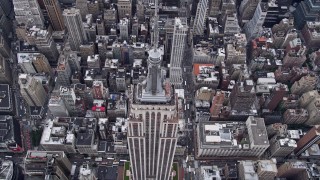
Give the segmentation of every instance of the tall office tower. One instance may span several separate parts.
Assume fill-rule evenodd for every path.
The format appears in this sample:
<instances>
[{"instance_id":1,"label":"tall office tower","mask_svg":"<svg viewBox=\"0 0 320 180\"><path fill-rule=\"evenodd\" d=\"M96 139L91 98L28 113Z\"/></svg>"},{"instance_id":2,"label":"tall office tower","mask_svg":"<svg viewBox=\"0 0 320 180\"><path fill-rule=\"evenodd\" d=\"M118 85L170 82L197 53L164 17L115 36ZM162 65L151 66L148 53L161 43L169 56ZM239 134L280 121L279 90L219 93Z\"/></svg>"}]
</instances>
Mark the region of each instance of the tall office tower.
<instances>
[{"instance_id":1,"label":"tall office tower","mask_svg":"<svg viewBox=\"0 0 320 180\"><path fill-rule=\"evenodd\" d=\"M146 80L144 83L140 83L133 87L133 91L132 97L130 100L130 118L128 122L128 141L129 151L133 180L158 179L165 180L169 180L175 152L177 140L177 129L178 125L177 106L176 98L169 82L164 81L164 73L161 69L162 53L158 46L158 16L157 12L158 8L158 3L156 0L155 25L154 37L152 42L153 48L149 51L148 66L148 75Z\"/></svg>"},{"instance_id":2,"label":"tall office tower","mask_svg":"<svg viewBox=\"0 0 320 180\"><path fill-rule=\"evenodd\" d=\"M307 121L303 124L310 125L315 125L319 124L320 108L320 98L316 98L312 100L313 101L309 103L306 107L307 110L309 114Z\"/></svg>"},{"instance_id":3,"label":"tall office tower","mask_svg":"<svg viewBox=\"0 0 320 180\"><path fill-rule=\"evenodd\" d=\"M25 39L28 43L32 45L36 45L36 46L41 53L44 54L51 64L56 65L59 55L59 54L56 43L53 41L52 34L52 30L50 29L44 30L40 28L38 28L34 26L35 27L30 28L26 33L27 35L25 38Z\"/></svg>"},{"instance_id":4,"label":"tall office tower","mask_svg":"<svg viewBox=\"0 0 320 180\"><path fill-rule=\"evenodd\" d=\"M313 144L318 143L319 143L320 137L320 125L316 125L304 135L303 136L303 137L298 140L297 145L297 146L294 151L295 155L298 156L304 152L306 150L312 146Z\"/></svg>"},{"instance_id":5,"label":"tall office tower","mask_svg":"<svg viewBox=\"0 0 320 180\"><path fill-rule=\"evenodd\" d=\"M226 15L225 20L224 30L224 34L230 35L234 35L240 33L241 31L241 29L238 22L237 15L235 12L234 14L230 15Z\"/></svg>"},{"instance_id":6,"label":"tall office tower","mask_svg":"<svg viewBox=\"0 0 320 180\"><path fill-rule=\"evenodd\" d=\"M2 29L2 33L3 33L5 37L10 38L8 37L12 37L13 29L13 22L11 18L12 17L7 17L6 15L2 14L1 13L1 9L0 11L0 28ZM0 5L1 7L1 3ZM10 10L11 12L11 9Z\"/></svg>"},{"instance_id":7,"label":"tall office tower","mask_svg":"<svg viewBox=\"0 0 320 180\"><path fill-rule=\"evenodd\" d=\"M283 67L287 67L291 68L295 66L300 67L301 67L306 60L307 48L302 42L300 38L295 38L295 39L289 42L285 50L285 56L282 61Z\"/></svg>"},{"instance_id":8,"label":"tall office tower","mask_svg":"<svg viewBox=\"0 0 320 180\"><path fill-rule=\"evenodd\" d=\"M197 7L196 15L194 21L193 31L193 35L197 35L202 36L204 32L206 16L207 16L208 4L208 0L200 0Z\"/></svg>"},{"instance_id":9,"label":"tall office tower","mask_svg":"<svg viewBox=\"0 0 320 180\"><path fill-rule=\"evenodd\" d=\"M255 93L255 89L253 85L253 81L251 80L247 80L244 82L239 82L234 86L230 95L230 102L232 110L235 110L239 112L243 111L247 111L250 110L256 98Z\"/></svg>"},{"instance_id":10,"label":"tall office tower","mask_svg":"<svg viewBox=\"0 0 320 180\"><path fill-rule=\"evenodd\" d=\"M318 79L316 75L314 74L310 74L308 75L303 77L298 81L297 81L293 84L291 88L291 92L292 94L301 95L304 93L305 93L314 89L316 85L317 79Z\"/></svg>"},{"instance_id":11,"label":"tall office tower","mask_svg":"<svg viewBox=\"0 0 320 180\"><path fill-rule=\"evenodd\" d=\"M73 88L66 87L64 86L60 86L60 96L63 100L68 111L70 116L78 116L80 115L76 113L76 96Z\"/></svg>"},{"instance_id":12,"label":"tall office tower","mask_svg":"<svg viewBox=\"0 0 320 180\"><path fill-rule=\"evenodd\" d=\"M64 21L69 33L70 46L72 50L77 51L79 51L79 48L81 44L85 44L87 42L87 38L85 33L80 14L80 10L78 9L73 8L69 9L65 9L63 12Z\"/></svg>"},{"instance_id":13,"label":"tall office tower","mask_svg":"<svg viewBox=\"0 0 320 180\"><path fill-rule=\"evenodd\" d=\"M215 95L212 99L212 104L210 108L211 118L213 118L213 120L215 120L219 119L221 110L223 108L223 104L226 96L224 91L217 91Z\"/></svg>"},{"instance_id":14,"label":"tall office tower","mask_svg":"<svg viewBox=\"0 0 320 180\"><path fill-rule=\"evenodd\" d=\"M50 21L52 26L55 31L60 31L64 30L64 24L62 16L62 11L60 6L59 1L55 0L44 0L44 4L46 8Z\"/></svg>"},{"instance_id":15,"label":"tall office tower","mask_svg":"<svg viewBox=\"0 0 320 180\"><path fill-rule=\"evenodd\" d=\"M118 15L119 19L126 18L126 17L131 18L132 14L132 0L118 0L117 4L118 10Z\"/></svg>"},{"instance_id":16,"label":"tall office tower","mask_svg":"<svg viewBox=\"0 0 320 180\"><path fill-rule=\"evenodd\" d=\"M318 98L320 98L320 96L317 90L311 90L313 91L309 91L303 94L299 99L299 106L303 108L305 108L313 101Z\"/></svg>"},{"instance_id":17,"label":"tall office tower","mask_svg":"<svg viewBox=\"0 0 320 180\"><path fill-rule=\"evenodd\" d=\"M309 114L307 110L302 108L300 109L287 109L283 114L283 123L290 124L304 124L307 120L309 116Z\"/></svg>"},{"instance_id":18,"label":"tall office tower","mask_svg":"<svg viewBox=\"0 0 320 180\"><path fill-rule=\"evenodd\" d=\"M58 96L51 96L51 98L49 100L48 107L50 111L51 114L55 117L69 117L69 113L62 98Z\"/></svg>"},{"instance_id":19,"label":"tall office tower","mask_svg":"<svg viewBox=\"0 0 320 180\"><path fill-rule=\"evenodd\" d=\"M59 60L58 65L56 69L57 73L57 77L56 84L59 84L61 86L69 86L70 84L71 73L71 69L68 60L67 62L67 57L61 54L59 58Z\"/></svg>"},{"instance_id":20,"label":"tall office tower","mask_svg":"<svg viewBox=\"0 0 320 180\"><path fill-rule=\"evenodd\" d=\"M307 169L308 168L306 163L305 161L293 160L294 161L290 161L286 162L280 166L279 165L277 176L279 178L300 180L299 175L304 174L304 173Z\"/></svg>"},{"instance_id":21,"label":"tall office tower","mask_svg":"<svg viewBox=\"0 0 320 180\"><path fill-rule=\"evenodd\" d=\"M240 3L239 11L240 23L244 24L250 21L253 17L257 7L261 0L245 0Z\"/></svg>"},{"instance_id":22,"label":"tall office tower","mask_svg":"<svg viewBox=\"0 0 320 180\"><path fill-rule=\"evenodd\" d=\"M97 71L98 72L100 72L101 68L101 62L100 58L98 54L94 55L92 55L87 57L87 65L88 69L93 69Z\"/></svg>"},{"instance_id":23,"label":"tall office tower","mask_svg":"<svg viewBox=\"0 0 320 180\"><path fill-rule=\"evenodd\" d=\"M102 17L98 17L96 20L97 28L97 35L106 35L105 26L104 19L103 21Z\"/></svg>"},{"instance_id":24,"label":"tall office tower","mask_svg":"<svg viewBox=\"0 0 320 180\"><path fill-rule=\"evenodd\" d=\"M80 49L81 63L87 65L87 61L86 63L88 56L90 56L94 55L96 50L95 49L95 45L94 43L90 43L85 45L80 45Z\"/></svg>"},{"instance_id":25,"label":"tall office tower","mask_svg":"<svg viewBox=\"0 0 320 180\"><path fill-rule=\"evenodd\" d=\"M276 177L277 171L276 159L272 159L270 160L258 160L256 163L256 169L258 176L259 180L267 180L274 179Z\"/></svg>"},{"instance_id":26,"label":"tall office tower","mask_svg":"<svg viewBox=\"0 0 320 180\"><path fill-rule=\"evenodd\" d=\"M22 24L30 23L30 25L40 27L44 27L44 18L37 0L13 0L14 10L15 14L15 18L18 24Z\"/></svg>"},{"instance_id":27,"label":"tall office tower","mask_svg":"<svg viewBox=\"0 0 320 180\"><path fill-rule=\"evenodd\" d=\"M126 18L122 18L124 19L121 19L119 23L120 35L121 40L128 40L129 34L129 20Z\"/></svg>"},{"instance_id":28,"label":"tall office tower","mask_svg":"<svg viewBox=\"0 0 320 180\"><path fill-rule=\"evenodd\" d=\"M172 44L170 62L170 83L174 85L181 85L183 81L182 74L183 73L182 68L182 61L184 58L184 51L186 43L186 38L188 30L187 21L185 18L175 18L174 24L174 28Z\"/></svg>"},{"instance_id":29,"label":"tall office tower","mask_svg":"<svg viewBox=\"0 0 320 180\"><path fill-rule=\"evenodd\" d=\"M21 69L23 73L29 74L33 74L37 73L35 68L32 63L33 57L33 53L17 53L18 65Z\"/></svg>"},{"instance_id":30,"label":"tall office tower","mask_svg":"<svg viewBox=\"0 0 320 180\"><path fill-rule=\"evenodd\" d=\"M137 15L136 13L139 22L141 23L145 21L145 7L142 1L143 0L138 0L137 4L136 5Z\"/></svg>"},{"instance_id":31,"label":"tall office tower","mask_svg":"<svg viewBox=\"0 0 320 180\"><path fill-rule=\"evenodd\" d=\"M269 140L270 144L269 150L270 154L270 157L278 158L276 157L282 158L280 157L284 158L291 154L297 146L297 144L295 140L287 137L280 137L284 135L283 134L279 135L276 135Z\"/></svg>"},{"instance_id":32,"label":"tall office tower","mask_svg":"<svg viewBox=\"0 0 320 180\"><path fill-rule=\"evenodd\" d=\"M0 34L0 55L6 58L9 58L11 53L11 50L7 40L6 40L2 34Z\"/></svg>"},{"instance_id":33,"label":"tall office tower","mask_svg":"<svg viewBox=\"0 0 320 180\"><path fill-rule=\"evenodd\" d=\"M273 88L271 94L268 98L265 103L265 105L268 109L273 111L278 105L282 99L289 91L288 86L284 84L280 84L280 85Z\"/></svg>"},{"instance_id":34,"label":"tall office tower","mask_svg":"<svg viewBox=\"0 0 320 180\"><path fill-rule=\"evenodd\" d=\"M20 92L23 98L25 99L29 106L44 106L45 103L47 98L47 94L45 90L42 85L42 82L27 74L19 74L19 80L18 82L20 86Z\"/></svg>"},{"instance_id":35,"label":"tall office tower","mask_svg":"<svg viewBox=\"0 0 320 180\"><path fill-rule=\"evenodd\" d=\"M46 73L50 75L52 75L52 69L47 58L42 54L41 53L37 53L33 60L32 59L32 63L38 73Z\"/></svg>"},{"instance_id":36,"label":"tall office tower","mask_svg":"<svg viewBox=\"0 0 320 180\"><path fill-rule=\"evenodd\" d=\"M209 16L217 17L219 14L221 4L221 0L211 0L209 1L210 7Z\"/></svg>"},{"instance_id":37,"label":"tall office tower","mask_svg":"<svg viewBox=\"0 0 320 180\"><path fill-rule=\"evenodd\" d=\"M98 1L94 0L89 0L87 4L88 8L88 13L91 14L92 14L93 18L96 19L100 12L99 3Z\"/></svg>"},{"instance_id":38,"label":"tall office tower","mask_svg":"<svg viewBox=\"0 0 320 180\"><path fill-rule=\"evenodd\" d=\"M244 25L244 29L246 36L248 42L257 37L262 31L264 20L266 16L268 8L268 4L263 2L260 2L257 7L253 16L251 20Z\"/></svg>"},{"instance_id":39,"label":"tall office tower","mask_svg":"<svg viewBox=\"0 0 320 180\"><path fill-rule=\"evenodd\" d=\"M294 12L293 11L294 17L294 24L297 29L301 30L304 26L307 21L316 21L319 17L320 5L320 1L318 0L304 0L306 1L301 1Z\"/></svg>"},{"instance_id":40,"label":"tall office tower","mask_svg":"<svg viewBox=\"0 0 320 180\"><path fill-rule=\"evenodd\" d=\"M64 152L62 151L28 151L24 160L25 164L25 174L29 176L31 180L33 178L37 179L39 178L44 179L51 179L68 180L70 175L71 171L72 164L71 163Z\"/></svg>"},{"instance_id":41,"label":"tall office tower","mask_svg":"<svg viewBox=\"0 0 320 180\"><path fill-rule=\"evenodd\" d=\"M8 62L9 61L6 61L1 55L0 58L0 83L3 84L12 84L13 79L12 78L12 70Z\"/></svg>"},{"instance_id":42,"label":"tall office tower","mask_svg":"<svg viewBox=\"0 0 320 180\"><path fill-rule=\"evenodd\" d=\"M112 8L104 10L104 17L105 25L108 30L109 32L111 27L112 28L116 26L117 22L117 12L115 8Z\"/></svg>"},{"instance_id":43,"label":"tall office tower","mask_svg":"<svg viewBox=\"0 0 320 180\"><path fill-rule=\"evenodd\" d=\"M87 14L89 14L88 5L86 4L88 4L87 0L77 0L76 3L76 8L80 10L81 17L84 21L85 19Z\"/></svg>"},{"instance_id":44,"label":"tall office tower","mask_svg":"<svg viewBox=\"0 0 320 180\"><path fill-rule=\"evenodd\" d=\"M291 5L291 3L286 4L282 5L281 5L282 3L276 0L268 0L268 10L267 14L265 18L264 25L266 27L271 27L276 24L280 22L283 18L289 18L288 9ZM283 0L286 1L288 1L287 0ZM289 0L290 1L292 0Z\"/></svg>"},{"instance_id":45,"label":"tall office tower","mask_svg":"<svg viewBox=\"0 0 320 180\"><path fill-rule=\"evenodd\" d=\"M98 35L97 37L96 35L96 42L99 55L102 61L103 64L106 60L106 55L109 39L109 37L107 36L102 36Z\"/></svg>"},{"instance_id":46,"label":"tall office tower","mask_svg":"<svg viewBox=\"0 0 320 180\"><path fill-rule=\"evenodd\" d=\"M235 0L222 0L220 11L221 11L221 17L217 20L221 20L223 22L225 18L227 15L231 15L238 12L237 11ZM221 23L220 21L219 23Z\"/></svg>"},{"instance_id":47,"label":"tall office tower","mask_svg":"<svg viewBox=\"0 0 320 180\"><path fill-rule=\"evenodd\" d=\"M2 0L0 4L0 12L4 12L3 13L6 17L10 17L10 16L12 13L12 9L13 9L12 5L11 1L12 2L11 0Z\"/></svg>"}]
</instances>

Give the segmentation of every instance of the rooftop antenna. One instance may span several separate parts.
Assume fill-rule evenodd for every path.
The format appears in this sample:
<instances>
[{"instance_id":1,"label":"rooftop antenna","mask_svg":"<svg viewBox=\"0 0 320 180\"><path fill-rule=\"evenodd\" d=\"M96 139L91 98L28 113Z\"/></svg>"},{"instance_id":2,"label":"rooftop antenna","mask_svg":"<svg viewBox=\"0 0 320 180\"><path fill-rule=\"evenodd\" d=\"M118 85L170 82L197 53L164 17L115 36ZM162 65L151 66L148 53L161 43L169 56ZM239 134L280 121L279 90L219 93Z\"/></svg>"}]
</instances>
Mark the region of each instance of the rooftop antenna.
<instances>
[{"instance_id":1,"label":"rooftop antenna","mask_svg":"<svg viewBox=\"0 0 320 180\"><path fill-rule=\"evenodd\" d=\"M154 48L155 52L158 47L159 37L158 21L159 17L158 16L158 0L155 0L155 8L154 23L153 40L152 44Z\"/></svg>"}]
</instances>

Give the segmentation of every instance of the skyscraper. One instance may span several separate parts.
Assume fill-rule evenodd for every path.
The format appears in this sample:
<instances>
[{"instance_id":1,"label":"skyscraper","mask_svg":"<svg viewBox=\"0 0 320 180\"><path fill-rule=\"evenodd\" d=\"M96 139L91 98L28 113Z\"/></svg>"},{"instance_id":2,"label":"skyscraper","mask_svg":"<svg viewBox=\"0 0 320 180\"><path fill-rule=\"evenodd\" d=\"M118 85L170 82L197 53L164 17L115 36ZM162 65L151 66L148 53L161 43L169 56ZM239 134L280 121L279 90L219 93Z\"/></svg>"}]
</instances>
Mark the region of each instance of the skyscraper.
<instances>
[{"instance_id":1,"label":"skyscraper","mask_svg":"<svg viewBox=\"0 0 320 180\"><path fill-rule=\"evenodd\" d=\"M169 82L164 82L164 74L161 68L161 52L158 46L158 27L157 2L156 2L155 25L154 37L152 42L153 48L149 51L148 66L148 75L145 83L140 83L132 88L133 92L130 104L130 118L128 122L128 140L130 160L131 163L132 177L135 180L156 179L167 180L169 179L177 142L177 131L178 123L176 98Z\"/></svg>"},{"instance_id":2,"label":"skyscraper","mask_svg":"<svg viewBox=\"0 0 320 180\"><path fill-rule=\"evenodd\" d=\"M87 0L77 0L76 3L76 8L80 10L80 13L83 20L85 20L87 14L89 14L88 5L88 4Z\"/></svg>"},{"instance_id":3,"label":"skyscraper","mask_svg":"<svg viewBox=\"0 0 320 180\"><path fill-rule=\"evenodd\" d=\"M28 104L30 106L44 106L45 102L46 102L47 94L40 81L31 76L27 74L21 74L19 75L19 79L20 91L22 96Z\"/></svg>"},{"instance_id":4,"label":"skyscraper","mask_svg":"<svg viewBox=\"0 0 320 180\"><path fill-rule=\"evenodd\" d=\"M257 7L251 20L244 25L244 30L246 34L247 40L248 42L257 37L262 31L264 20L267 14L268 6L268 4L264 2L260 2Z\"/></svg>"},{"instance_id":5,"label":"skyscraper","mask_svg":"<svg viewBox=\"0 0 320 180\"><path fill-rule=\"evenodd\" d=\"M318 142L319 142L320 138L320 126L318 125L316 125L304 135L303 136L297 143L297 147L294 150L295 155L298 156L313 145L314 144Z\"/></svg>"},{"instance_id":6,"label":"skyscraper","mask_svg":"<svg viewBox=\"0 0 320 180\"><path fill-rule=\"evenodd\" d=\"M276 109L276 108L282 99L289 91L288 86L284 84L280 84L279 86L273 88L272 91L271 95L268 98L265 103L266 108L269 108L267 109L272 110Z\"/></svg>"},{"instance_id":7,"label":"skyscraper","mask_svg":"<svg viewBox=\"0 0 320 180\"><path fill-rule=\"evenodd\" d=\"M204 31L206 17L207 13L208 5L208 0L200 0L197 7L196 16L195 16L193 29L194 35L203 35Z\"/></svg>"},{"instance_id":8,"label":"skyscraper","mask_svg":"<svg viewBox=\"0 0 320 180\"><path fill-rule=\"evenodd\" d=\"M0 83L3 84L12 84L13 80L12 82L12 70L9 63L0 55Z\"/></svg>"},{"instance_id":9,"label":"skyscraper","mask_svg":"<svg viewBox=\"0 0 320 180\"><path fill-rule=\"evenodd\" d=\"M242 0L240 7L239 6L240 19L241 23L245 23L249 21L253 16L258 5L260 1L258 0L244 0L243 2Z\"/></svg>"},{"instance_id":10,"label":"skyscraper","mask_svg":"<svg viewBox=\"0 0 320 180\"><path fill-rule=\"evenodd\" d=\"M126 18L122 18L124 19L121 19L119 23L120 35L121 40L128 40L129 34L129 20Z\"/></svg>"},{"instance_id":11,"label":"skyscraper","mask_svg":"<svg viewBox=\"0 0 320 180\"><path fill-rule=\"evenodd\" d=\"M87 42L87 38L85 33L81 18L80 11L79 9L72 8L70 9L65 9L63 13L63 15L66 28L67 27L69 35L70 46L72 50L79 51L80 49L80 45L85 43Z\"/></svg>"},{"instance_id":12,"label":"skyscraper","mask_svg":"<svg viewBox=\"0 0 320 180\"><path fill-rule=\"evenodd\" d=\"M318 0L304 0L306 1L301 1L299 5L297 7L293 14L294 14L294 24L297 29L301 30L307 21L316 21L319 17L320 5L320 1Z\"/></svg>"},{"instance_id":13,"label":"skyscraper","mask_svg":"<svg viewBox=\"0 0 320 180\"><path fill-rule=\"evenodd\" d=\"M117 5L118 9L118 13L119 19L121 19L127 17L131 18L132 14L132 1L130 0L118 0Z\"/></svg>"},{"instance_id":14,"label":"skyscraper","mask_svg":"<svg viewBox=\"0 0 320 180\"><path fill-rule=\"evenodd\" d=\"M235 110L239 112L245 111L245 112L250 110L254 102L256 97L255 94L255 89L253 85L253 81L251 80L247 80L244 82L238 82L233 88L230 97L230 102L232 110Z\"/></svg>"},{"instance_id":15,"label":"skyscraper","mask_svg":"<svg viewBox=\"0 0 320 180\"><path fill-rule=\"evenodd\" d=\"M50 20L52 26L54 30L58 31L62 31L64 28L63 20L62 15L61 7L60 6L59 1L55 0L44 0L44 4L48 13Z\"/></svg>"},{"instance_id":16,"label":"skyscraper","mask_svg":"<svg viewBox=\"0 0 320 180\"><path fill-rule=\"evenodd\" d=\"M187 20L184 18L175 18L175 20L172 44L171 52L170 65L170 82L175 85L182 84L183 79L182 78L182 60L184 57L184 52L186 41L186 37L188 29L187 24Z\"/></svg>"},{"instance_id":17,"label":"skyscraper","mask_svg":"<svg viewBox=\"0 0 320 180\"><path fill-rule=\"evenodd\" d=\"M38 27L43 27L44 25L44 18L37 0L13 0L13 1L15 16L16 21L20 24L24 23L25 24L29 23L33 26L34 25Z\"/></svg>"}]
</instances>

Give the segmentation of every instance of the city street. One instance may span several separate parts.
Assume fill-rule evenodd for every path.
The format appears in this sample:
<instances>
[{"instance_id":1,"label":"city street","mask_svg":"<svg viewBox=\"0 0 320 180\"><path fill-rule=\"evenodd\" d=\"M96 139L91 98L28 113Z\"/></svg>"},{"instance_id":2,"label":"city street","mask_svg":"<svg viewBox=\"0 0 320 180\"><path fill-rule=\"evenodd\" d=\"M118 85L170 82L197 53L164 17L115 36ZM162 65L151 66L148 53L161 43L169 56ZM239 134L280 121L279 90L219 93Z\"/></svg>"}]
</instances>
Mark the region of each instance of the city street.
<instances>
[{"instance_id":1,"label":"city street","mask_svg":"<svg viewBox=\"0 0 320 180\"><path fill-rule=\"evenodd\" d=\"M185 99L184 103L188 107L185 111L184 113L187 132L187 143L186 156L188 156L187 161L188 162L184 162L185 166L184 165L185 179L188 180L196 179L196 171L192 172L190 172L191 168L193 171L195 162L194 159L194 125L195 127L194 110L193 106L194 104L194 95L195 91L194 86L193 77L192 56L193 58L192 49L192 48L187 45L185 51L185 57L183 63L183 83L185 95Z\"/></svg>"}]
</instances>

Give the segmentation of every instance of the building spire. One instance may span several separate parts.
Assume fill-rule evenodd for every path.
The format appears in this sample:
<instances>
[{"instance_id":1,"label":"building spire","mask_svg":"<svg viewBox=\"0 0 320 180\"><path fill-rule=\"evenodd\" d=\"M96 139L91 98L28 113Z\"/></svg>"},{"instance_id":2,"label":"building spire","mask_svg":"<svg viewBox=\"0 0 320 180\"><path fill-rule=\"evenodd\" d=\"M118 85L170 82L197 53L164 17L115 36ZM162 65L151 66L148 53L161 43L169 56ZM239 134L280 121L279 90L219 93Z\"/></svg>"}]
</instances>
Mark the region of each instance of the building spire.
<instances>
[{"instance_id":1,"label":"building spire","mask_svg":"<svg viewBox=\"0 0 320 180\"><path fill-rule=\"evenodd\" d=\"M158 0L155 0L155 8L154 23L153 39L152 45L155 51L158 47L159 39L159 28L158 23L159 19L158 14Z\"/></svg>"}]
</instances>

